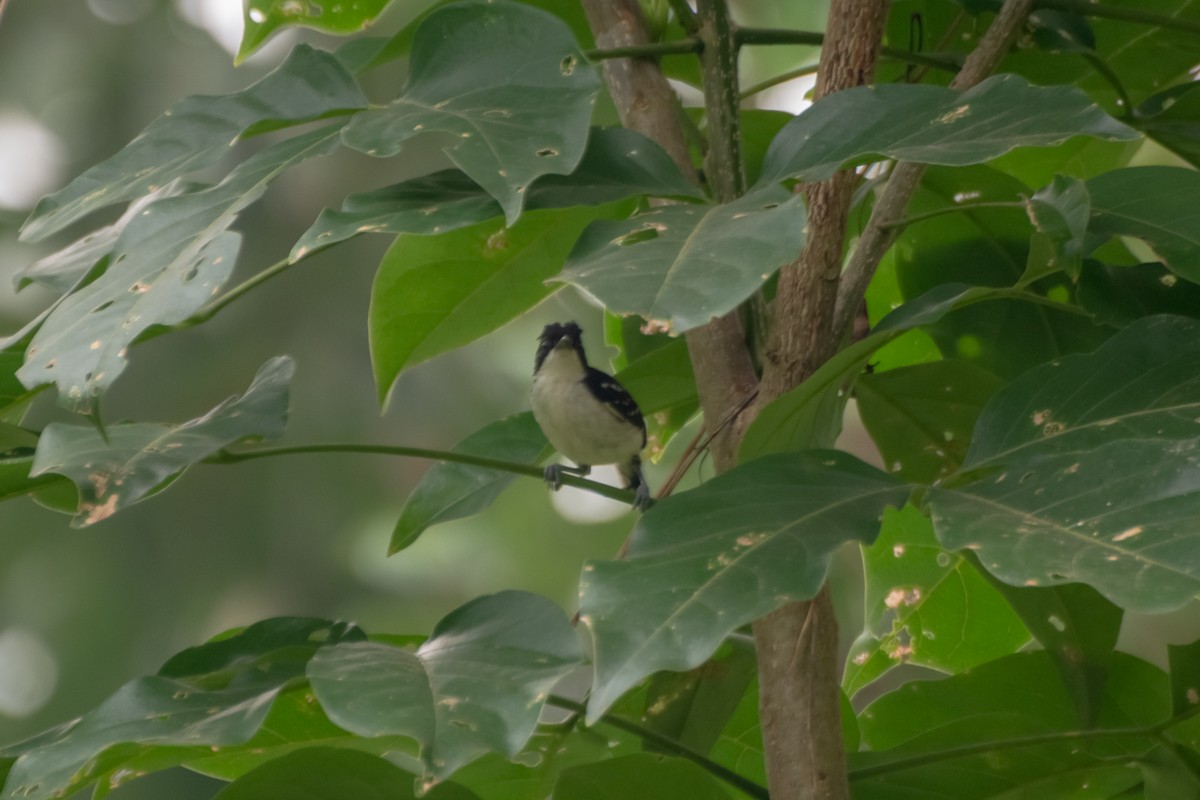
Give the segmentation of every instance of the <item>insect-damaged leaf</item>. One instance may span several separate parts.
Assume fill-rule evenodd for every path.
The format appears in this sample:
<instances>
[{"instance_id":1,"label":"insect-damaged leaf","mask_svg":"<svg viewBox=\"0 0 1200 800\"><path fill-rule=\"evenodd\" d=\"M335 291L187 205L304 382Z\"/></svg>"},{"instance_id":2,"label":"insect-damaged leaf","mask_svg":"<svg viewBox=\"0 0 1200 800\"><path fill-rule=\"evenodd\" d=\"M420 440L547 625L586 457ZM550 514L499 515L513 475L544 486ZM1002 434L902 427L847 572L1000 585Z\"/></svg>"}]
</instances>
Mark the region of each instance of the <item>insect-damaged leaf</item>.
<instances>
[{"instance_id":1,"label":"insect-damaged leaf","mask_svg":"<svg viewBox=\"0 0 1200 800\"><path fill-rule=\"evenodd\" d=\"M781 266L797 256L804 242L805 215L801 197L773 185L756 190L728 204L680 205L660 207L625 220L595 222L584 231L558 279L579 286L598 298L612 312L637 314L649 320L667 323L675 333L698 327L738 306Z\"/></svg>"},{"instance_id":2,"label":"insect-damaged leaf","mask_svg":"<svg viewBox=\"0 0 1200 800\"><path fill-rule=\"evenodd\" d=\"M823 584L830 556L846 540L871 542L877 534L884 507L904 505L908 486L839 451L813 451L764 457L735 468L690 491L664 499L637 522L627 560L588 563L581 584L581 618L593 632L595 675L588 716L595 721L621 694L647 676L661 669L687 670L705 661L731 631L793 600L813 597Z\"/></svg>"},{"instance_id":3,"label":"insect-damaged leaf","mask_svg":"<svg viewBox=\"0 0 1200 800\"><path fill-rule=\"evenodd\" d=\"M240 247L241 235L227 230L240 212L263 193L270 180L304 159L328 153L337 146L338 126L331 126L309 132L268 147L240 164L221 183L200 192L164 199L148 207L122 231L111 253L109 268L99 278L66 298L52 310L33 339L18 377L31 388L53 381L60 391L60 403L79 412L90 411L95 400L125 368L127 347L144 331L153 326L181 323L209 301L231 274Z\"/></svg>"},{"instance_id":4,"label":"insect-damaged leaf","mask_svg":"<svg viewBox=\"0 0 1200 800\"><path fill-rule=\"evenodd\" d=\"M131 423L108 426L104 434L90 426L52 423L42 433L30 475L34 477L50 472L70 477L79 489L79 508L72 525L81 527L93 524L150 495L191 466L228 445L247 438L274 438L282 433L287 417L288 387L295 366L289 357L278 357L264 364L245 394L229 398L203 416L177 426L151 423Z\"/></svg>"},{"instance_id":5,"label":"insect-damaged leaf","mask_svg":"<svg viewBox=\"0 0 1200 800\"><path fill-rule=\"evenodd\" d=\"M40 200L21 231L23 240L41 240L90 212L155 190L182 175L217 163L240 137L254 126L281 127L364 106L367 102L348 72L331 54L301 44L294 48L285 62L273 72L241 92L217 96L193 96L181 99L114 156L88 169L64 188Z\"/></svg>"},{"instance_id":6,"label":"insect-damaged leaf","mask_svg":"<svg viewBox=\"0 0 1200 800\"><path fill-rule=\"evenodd\" d=\"M1121 607L1151 613L1177 608L1200 591L1200 421L1200 321L1163 316L1144 319L1117 333L1092 354L1068 356L1028 372L997 394L982 412L960 474L929 490L932 514L937 534L946 547L975 549L982 564L1000 579L1018 585L1044 585L1075 581L1091 585Z\"/></svg>"},{"instance_id":7,"label":"insect-damaged leaf","mask_svg":"<svg viewBox=\"0 0 1200 800\"><path fill-rule=\"evenodd\" d=\"M931 85L895 84L853 88L825 96L782 129L768 151L759 184L776 182L790 177L815 182L831 176L846 163L860 163L884 156L905 161L954 166L983 163L1018 147L1054 145L1079 134L1119 142L1136 139L1140 134L1109 116L1077 88L1061 86L1035 87L1017 75L996 75L963 92Z\"/></svg>"},{"instance_id":8,"label":"insect-damaged leaf","mask_svg":"<svg viewBox=\"0 0 1200 800\"><path fill-rule=\"evenodd\" d=\"M504 0L467 0L437 9L422 22L415 36L410 63L411 77L401 96L386 106L359 113L344 132L345 144L370 155L385 157L398 153L404 141L422 132L450 133L458 141L445 149L453 162L491 194L503 207L508 224L520 215L529 183L539 175L571 173L582 155L594 97L600 84L564 23L546 12ZM536 47L514 47L513 42L537 42Z\"/></svg>"}]
</instances>

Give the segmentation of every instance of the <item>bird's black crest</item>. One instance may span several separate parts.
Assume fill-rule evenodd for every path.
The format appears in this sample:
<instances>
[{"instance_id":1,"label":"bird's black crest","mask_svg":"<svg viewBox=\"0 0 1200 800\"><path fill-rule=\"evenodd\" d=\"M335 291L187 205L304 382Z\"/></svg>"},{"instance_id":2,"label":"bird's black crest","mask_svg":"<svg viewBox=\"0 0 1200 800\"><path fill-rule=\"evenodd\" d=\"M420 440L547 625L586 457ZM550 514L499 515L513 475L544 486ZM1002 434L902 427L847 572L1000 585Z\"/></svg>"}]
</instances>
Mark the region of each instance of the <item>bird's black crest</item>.
<instances>
[{"instance_id":1,"label":"bird's black crest","mask_svg":"<svg viewBox=\"0 0 1200 800\"><path fill-rule=\"evenodd\" d=\"M564 338L568 339L572 347L579 355L582 362L586 365L586 359L581 341L581 329L575 322L569 321L564 323L551 323L545 326L539 337L539 344L536 355L534 372L536 373L551 350Z\"/></svg>"}]
</instances>

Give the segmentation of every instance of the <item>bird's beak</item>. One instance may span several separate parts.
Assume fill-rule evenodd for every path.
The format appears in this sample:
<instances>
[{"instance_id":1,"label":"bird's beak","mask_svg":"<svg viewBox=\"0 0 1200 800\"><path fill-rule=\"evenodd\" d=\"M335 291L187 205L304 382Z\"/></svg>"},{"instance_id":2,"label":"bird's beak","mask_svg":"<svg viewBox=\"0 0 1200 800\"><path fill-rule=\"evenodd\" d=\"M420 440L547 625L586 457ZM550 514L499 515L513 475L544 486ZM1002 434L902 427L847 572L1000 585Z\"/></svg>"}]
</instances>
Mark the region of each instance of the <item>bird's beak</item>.
<instances>
[{"instance_id":1,"label":"bird's beak","mask_svg":"<svg viewBox=\"0 0 1200 800\"><path fill-rule=\"evenodd\" d=\"M567 336L563 336L554 344L554 349L564 349L566 350L573 349L571 340Z\"/></svg>"}]
</instances>

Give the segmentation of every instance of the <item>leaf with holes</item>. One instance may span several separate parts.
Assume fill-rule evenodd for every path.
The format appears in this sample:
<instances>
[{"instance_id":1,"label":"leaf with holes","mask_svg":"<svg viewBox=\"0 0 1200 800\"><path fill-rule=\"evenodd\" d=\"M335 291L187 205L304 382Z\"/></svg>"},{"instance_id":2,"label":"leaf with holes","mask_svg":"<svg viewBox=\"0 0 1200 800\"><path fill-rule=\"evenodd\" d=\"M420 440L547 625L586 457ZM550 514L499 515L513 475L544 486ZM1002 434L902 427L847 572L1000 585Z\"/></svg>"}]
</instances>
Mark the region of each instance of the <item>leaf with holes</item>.
<instances>
[{"instance_id":1,"label":"leaf with holes","mask_svg":"<svg viewBox=\"0 0 1200 800\"><path fill-rule=\"evenodd\" d=\"M490 506L495 499L516 477L513 473L460 463L442 462L431 466L408 498L393 531L388 550L388 556L408 547L430 526L476 514ZM452 447L454 452L533 465L541 462L553 452L530 411L490 424Z\"/></svg>"},{"instance_id":2,"label":"leaf with holes","mask_svg":"<svg viewBox=\"0 0 1200 800\"><path fill-rule=\"evenodd\" d=\"M431 637L414 652L374 642L340 645L322 650L309 664L308 675L318 699L334 723L361 736L404 735L420 742L422 763L429 774L440 779L487 752L516 756L533 733L547 693L562 677L582 663L582 653L576 635L561 610L547 599L522 592L509 591L479 598L450 613L437 624Z\"/></svg>"},{"instance_id":3,"label":"leaf with holes","mask_svg":"<svg viewBox=\"0 0 1200 800\"><path fill-rule=\"evenodd\" d=\"M1125 328L1090 355L1070 355L1028 372L996 395L982 412L960 474L929 490L934 526L945 547L974 549L984 566L1002 580L1019 586L1074 582L1088 583L1122 608L1150 613L1177 608L1200 590L1200 559L1196 558L1200 513L1200 354L1200 321L1164 316L1144 319Z\"/></svg>"},{"instance_id":4,"label":"leaf with holes","mask_svg":"<svg viewBox=\"0 0 1200 800\"><path fill-rule=\"evenodd\" d=\"M870 542L876 537L884 507L904 505L909 487L846 454L835 451L814 451L761 458L733 469L689 491L663 500L640 519L633 533L627 560L586 564L581 585L581 617L595 636L595 675L588 719L597 720L618 697L645 677L661 669L688 670L704 662L730 632L792 600L810 598L822 587L831 553L847 540Z\"/></svg>"},{"instance_id":5,"label":"leaf with holes","mask_svg":"<svg viewBox=\"0 0 1200 800\"><path fill-rule=\"evenodd\" d=\"M1200 316L1200 285L1179 277L1162 264L1157 262L1124 266L1113 266L1085 260L1078 284L1076 299L1081 306L1098 321L1116 327L1125 326L1143 317L1158 314L1170 314L1196 317Z\"/></svg>"},{"instance_id":6,"label":"leaf with holes","mask_svg":"<svg viewBox=\"0 0 1200 800\"><path fill-rule=\"evenodd\" d=\"M572 173L583 153L593 100L600 83L564 23L547 12L503 0L466 0L440 8L429 15L417 30L410 61L411 77L401 96L388 105L359 113L344 132L345 144L370 155L385 157L398 154L404 141L419 133L436 131L452 135L457 141L445 150L454 163L500 202L510 225L520 214L528 187L539 175ZM537 48L513 47L513 41L537 42Z\"/></svg>"},{"instance_id":7,"label":"leaf with holes","mask_svg":"<svg viewBox=\"0 0 1200 800\"><path fill-rule=\"evenodd\" d=\"M176 426L151 423L127 423L110 426L103 433L90 426L51 423L41 434L30 477L56 473L72 479L79 491L79 504L73 527L89 526L156 492L188 468L230 444L250 438L273 438L282 434L288 410L288 387L294 368L292 360L280 356L265 363L244 395L231 397L201 417Z\"/></svg>"},{"instance_id":8,"label":"leaf with holes","mask_svg":"<svg viewBox=\"0 0 1200 800\"><path fill-rule=\"evenodd\" d=\"M1092 203L1092 215L1088 227L1093 247L1113 236L1130 236L1144 240L1172 271L1194 282L1200 281L1200 175L1194 170L1174 167L1135 167L1107 172L1086 182Z\"/></svg>"},{"instance_id":9,"label":"leaf with holes","mask_svg":"<svg viewBox=\"0 0 1200 800\"><path fill-rule=\"evenodd\" d=\"M1109 116L1077 88L1060 86L1033 86L1017 75L995 75L963 93L944 87L910 84L891 84L854 88L828 95L793 120L778 134L765 159L760 183L774 183L791 177L814 182L830 177L844 165L862 163L884 157L923 163L959 166L983 163L1018 147L1055 145L1080 134L1117 142L1136 139L1140 134Z\"/></svg>"},{"instance_id":10,"label":"leaf with holes","mask_svg":"<svg viewBox=\"0 0 1200 800\"><path fill-rule=\"evenodd\" d=\"M347 197L340 210L325 210L291 250L293 262L313 251L364 233L378 233L430 235L442 233L504 215L499 203L481 187L459 170L445 170L383 188ZM570 175L543 175L532 184L526 196L526 210L600 205L638 195L700 197L699 190L687 183L659 145L637 133L620 128L593 128L582 160Z\"/></svg>"},{"instance_id":11,"label":"leaf with holes","mask_svg":"<svg viewBox=\"0 0 1200 800\"><path fill-rule=\"evenodd\" d=\"M18 376L30 389L53 380L60 392L59 402L78 412L90 412L96 399L125 368L127 348L149 327L181 323L209 301L231 274L240 246L241 235L227 230L244 208L260 196L273 178L303 160L328 153L337 146L338 126L330 126L309 132L268 147L246 160L215 186L197 193L167 198L148 207L125 228L115 244L106 273L66 298L54 308L33 338Z\"/></svg>"},{"instance_id":12,"label":"leaf with holes","mask_svg":"<svg viewBox=\"0 0 1200 800\"><path fill-rule=\"evenodd\" d=\"M475 340L531 309L556 290L545 281L556 273L582 229L595 220L623 214L629 209L617 205L527 212L517 224L506 228L503 219L498 218L436 237L400 236L383 257L373 285L367 325L379 402L386 406L393 383L403 370Z\"/></svg>"},{"instance_id":13,"label":"leaf with holes","mask_svg":"<svg viewBox=\"0 0 1200 800\"><path fill-rule=\"evenodd\" d=\"M352 34L367 28L392 0L385 0L258 0L250 0L244 5L244 28L241 42L234 64L239 64L261 47L274 32L285 26L301 26L339 35Z\"/></svg>"},{"instance_id":14,"label":"leaf with holes","mask_svg":"<svg viewBox=\"0 0 1200 800\"><path fill-rule=\"evenodd\" d=\"M851 696L895 666L910 663L950 673L962 672L1017 650L1031 639L1028 631L1000 593L962 556L948 553L938 545L928 518L909 505L901 510L886 510L879 538L863 552L866 587L866 615L864 631L851 647L842 683Z\"/></svg>"},{"instance_id":15,"label":"leaf with holes","mask_svg":"<svg viewBox=\"0 0 1200 800\"><path fill-rule=\"evenodd\" d=\"M777 269L797 256L803 244L805 221L802 198L775 186L762 188L727 204L660 207L625 220L595 223L583 233L558 279L574 284L594 295L612 312L634 314L669 326L675 334L700 326L736 307L762 285Z\"/></svg>"},{"instance_id":16,"label":"leaf with holes","mask_svg":"<svg viewBox=\"0 0 1200 800\"><path fill-rule=\"evenodd\" d=\"M962 360L945 360L864 375L855 382L855 396L863 423L880 452L888 469L904 479L921 483L930 483L956 470L966 454L973 426L987 400L1004 384L988 371Z\"/></svg>"},{"instance_id":17,"label":"leaf with holes","mask_svg":"<svg viewBox=\"0 0 1200 800\"><path fill-rule=\"evenodd\" d=\"M295 47L282 65L249 88L229 95L187 97L176 103L117 154L87 170L64 188L40 200L22 230L22 238L37 242L91 212L154 191L177 177L216 164L239 138L251 131L283 127L363 107L367 102L352 78L332 55L302 44Z\"/></svg>"}]
</instances>

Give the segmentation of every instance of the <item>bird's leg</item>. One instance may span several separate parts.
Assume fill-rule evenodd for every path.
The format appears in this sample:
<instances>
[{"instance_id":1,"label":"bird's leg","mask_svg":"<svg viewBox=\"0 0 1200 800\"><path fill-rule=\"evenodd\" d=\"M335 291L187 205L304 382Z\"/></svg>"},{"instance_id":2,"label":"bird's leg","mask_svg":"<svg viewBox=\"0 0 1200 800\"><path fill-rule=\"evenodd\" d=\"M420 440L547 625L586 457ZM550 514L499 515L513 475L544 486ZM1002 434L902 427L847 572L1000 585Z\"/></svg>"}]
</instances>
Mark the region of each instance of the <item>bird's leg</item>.
<instances>
[{"instance_id":1,"label":"bird's leg","mask_svg":"<svg viewBox=\"0 0 1200 800\"><path fill-rule=\"evenodd\" d=\"M634 490L635 494L633 507L639 511L645 512L653 503L648 484L641 469L641 458L636 456L629 464L621 466L620 471L626 483L626 488Z\"/></svg>"},{"instance_id":2,"label":"bird's leg","mask_svg":"<svg viewBox=\"0 0 1200 800\"><path fill-rule=\"evenodd\" d=\"M579 465L575 467L570 467L557 463L545 466L544 471L544 480L552 491L556 491L560 489L563 483L563 473L570 473L582 477L588 475L591 469L590 465Z\"/></svg>"}]
</instances>

